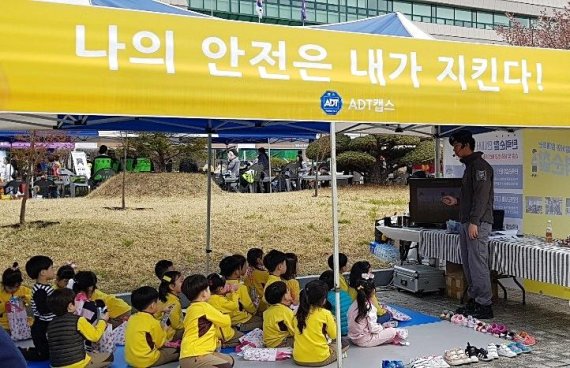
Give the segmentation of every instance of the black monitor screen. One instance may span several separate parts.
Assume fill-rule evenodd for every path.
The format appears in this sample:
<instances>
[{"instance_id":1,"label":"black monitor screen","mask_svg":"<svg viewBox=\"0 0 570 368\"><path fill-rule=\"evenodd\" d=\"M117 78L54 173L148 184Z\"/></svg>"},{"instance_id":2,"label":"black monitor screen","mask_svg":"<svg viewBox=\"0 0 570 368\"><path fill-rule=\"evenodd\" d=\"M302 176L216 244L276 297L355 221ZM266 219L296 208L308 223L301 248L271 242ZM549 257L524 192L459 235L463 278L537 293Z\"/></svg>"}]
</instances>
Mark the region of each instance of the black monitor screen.
<instances>
[{"instance_id":1,"label":"black monitor screen","mask_svg":"<svg viewBox=\"0 0 570 368\"><path fill-rule=\"evenodd\" d=\"M462 180L459 178L430 178L426 179L409 179L410 195L410 221L417 225L430 225L439 226L445 224L447 220L459 221L459 206L447 206L442 201L442 197L449 195L458 198L460 197Z\"/></svg>"}]
</instances>

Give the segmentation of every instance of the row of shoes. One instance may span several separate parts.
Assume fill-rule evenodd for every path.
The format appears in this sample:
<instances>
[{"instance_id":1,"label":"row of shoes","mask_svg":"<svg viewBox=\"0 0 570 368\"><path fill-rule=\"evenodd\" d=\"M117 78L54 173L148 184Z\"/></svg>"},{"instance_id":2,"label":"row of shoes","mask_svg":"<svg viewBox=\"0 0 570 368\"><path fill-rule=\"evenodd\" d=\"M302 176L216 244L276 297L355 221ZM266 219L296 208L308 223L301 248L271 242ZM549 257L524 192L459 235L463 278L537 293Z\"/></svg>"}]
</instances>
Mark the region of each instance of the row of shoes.
<instances>
[{"instance_id":1,"label":"row of shoes","mask_svg":"<svg viewBox=\"0 0 570 368\"><path fill-rule=\"evenodd\" d=\"M486 323L470 315L466 316L462 314L444 310L440 316L441 319L450 321L452 323L473 329L479 332L490 334L496 337L503 338L517 342L519 342L527 346L532 346L536 344L536 339L531 335L524 331L517 332L509 330L506 325L499 323Z\"/></svg>"},{"instance_id":2,"label":"row of shoes","mask_svg":"<svg viewBox=\"0 0 570 368\"><path fill-rule=\"evenodd\" d=\"M444 356L431 356L414 359L409 366L412 368L448 368L451 366L456 366L474 363L481 361L487 362L503 357L513 358L520 354L526 353L530 353L531 349L521 343L514 342L509 344L503 344L497 345L492 343L488 344L487 348L478 348L468 343L465 349L458 348L445 351Z\"/></svg>"}]
</instances>

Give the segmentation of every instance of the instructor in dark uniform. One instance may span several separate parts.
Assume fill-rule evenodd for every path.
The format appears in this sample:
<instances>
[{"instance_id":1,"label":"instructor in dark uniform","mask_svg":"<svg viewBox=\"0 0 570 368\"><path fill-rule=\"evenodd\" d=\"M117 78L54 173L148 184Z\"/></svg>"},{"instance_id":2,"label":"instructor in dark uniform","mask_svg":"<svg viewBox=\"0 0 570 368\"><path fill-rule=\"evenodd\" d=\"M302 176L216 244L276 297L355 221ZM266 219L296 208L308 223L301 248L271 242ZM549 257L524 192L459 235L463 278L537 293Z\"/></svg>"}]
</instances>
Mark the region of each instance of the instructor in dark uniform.
<instances>
[{"instance_id":1,"label":"instructor in dark uniform","mask_svg":"<svg viewBox=\"0 0 570 368\"><path fill-rule=\"evenodd\" d=\"M452 146L455 154L465 166L462 182L461 197L457 198L450 196L443 196L442 201L448 206L460 205L460 220L462 224L460 232L460 246L463 269L468 285L468 295L470 299L461 312L479 319L488 319L493 318L491 281L490 276L488 239L492 229L494 193L493 184L493 170L490 164L482 158L482 152L474 152L475 146L475 141L470 132L465 130L460 130L450 137L449 141Z\"/></svg>"}]
</instances>

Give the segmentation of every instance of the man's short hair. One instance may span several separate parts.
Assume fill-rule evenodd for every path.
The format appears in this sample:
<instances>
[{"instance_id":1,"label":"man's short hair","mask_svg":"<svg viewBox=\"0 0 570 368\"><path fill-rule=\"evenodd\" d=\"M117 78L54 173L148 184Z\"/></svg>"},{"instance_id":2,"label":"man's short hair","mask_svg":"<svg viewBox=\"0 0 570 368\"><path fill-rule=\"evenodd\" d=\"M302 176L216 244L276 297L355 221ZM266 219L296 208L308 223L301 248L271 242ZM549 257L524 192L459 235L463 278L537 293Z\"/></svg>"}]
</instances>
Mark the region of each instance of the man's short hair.
<instances>
[{"instance_id":1,"label":"man's short hair","mask_svg":"<svg viewBox=\"0 0 570 368\"><path fill-rule=\"evenodd\" d=\"M473 152L475 149L475 140L473 137L471 132L467 130L462 129L454 133L449 137L449 141L452 146L458 143L465 145L466 143L470 147Z\"/></svg>"}]
</instances>

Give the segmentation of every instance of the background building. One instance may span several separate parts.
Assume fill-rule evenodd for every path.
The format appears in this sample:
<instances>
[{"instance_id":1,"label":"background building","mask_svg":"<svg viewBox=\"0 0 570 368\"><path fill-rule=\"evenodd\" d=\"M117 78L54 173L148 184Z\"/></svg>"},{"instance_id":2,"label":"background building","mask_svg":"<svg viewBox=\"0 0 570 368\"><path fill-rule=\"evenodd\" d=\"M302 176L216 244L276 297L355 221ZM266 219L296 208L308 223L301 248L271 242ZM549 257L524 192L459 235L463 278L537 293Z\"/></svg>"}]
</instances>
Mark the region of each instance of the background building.
<instances>
[{"instance_id":1,"label":"background building","mask_svg":"<svg viewBox=\"0 0 570 368\"><path fill-rule=\"evenodd\" d=\"M372 17L398 11L404 14L423 30L440 39L471 42L492 43L499 43L500 39L494 30L497 26L509 26L509 20L505 13L513 14L522 23L530 27L543 10L550 12L554 9L568 5L568 0L427 0L415 1L393 0L306 0L306 25L343 22ZM254 0L160 0L168 3L223 18L246 21L258 21ZM302 24L301 17L302 0L263 0L264 16L262 22L297 26Z\"/></svg>"}]
</instances>

